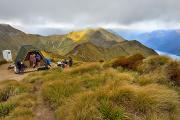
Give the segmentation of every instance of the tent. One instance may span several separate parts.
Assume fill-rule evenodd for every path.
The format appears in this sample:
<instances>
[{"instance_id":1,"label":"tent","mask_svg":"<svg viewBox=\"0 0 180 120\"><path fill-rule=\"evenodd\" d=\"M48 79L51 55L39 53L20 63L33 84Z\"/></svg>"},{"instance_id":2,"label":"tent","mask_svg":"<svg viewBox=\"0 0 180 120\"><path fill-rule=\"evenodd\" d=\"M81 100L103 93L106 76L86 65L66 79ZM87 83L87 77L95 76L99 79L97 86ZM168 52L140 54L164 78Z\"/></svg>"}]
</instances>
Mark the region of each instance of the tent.
<instances>
[{"instance_id":1,"label":"tent","mask_svg":"<svg viewBox=\"0 0 180 120\"><path fill-rule=\"evenodd\" d=\"M19 61L23 62L24 64L27 68L30 67L29 61L30 55L30 54L34 53L35 54L39 54L41 57L40 66L38 67L47 67L46 60L44 56L43 55L40 50L35 47L31 45L25 45L21 46L21 47L17 55L15 60L15 64Z\"/></svg>"}]
</instances>

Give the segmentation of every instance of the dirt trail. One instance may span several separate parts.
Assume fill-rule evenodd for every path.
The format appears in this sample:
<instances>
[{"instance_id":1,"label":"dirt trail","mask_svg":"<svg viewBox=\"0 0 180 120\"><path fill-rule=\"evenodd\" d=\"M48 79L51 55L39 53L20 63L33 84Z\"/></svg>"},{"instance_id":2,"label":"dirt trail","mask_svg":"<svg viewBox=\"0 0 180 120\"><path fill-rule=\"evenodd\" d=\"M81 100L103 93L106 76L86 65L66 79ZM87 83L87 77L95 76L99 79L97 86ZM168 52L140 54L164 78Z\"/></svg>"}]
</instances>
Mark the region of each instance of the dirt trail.
<instances>
[{"instance_id":1,"label":"dirt trail","mask_svg":"<svg viewBox=\"0 0 180 120\"><path fill-rule=\"evenodd\" d=\"M41 91L40 89L34 94L36 94L38 103L34 111L35 115L37 119L38 120L55 120L55 116L54 111L50 109L48 105L45 104L41 95ZM26 77L29 73L19 74L15 74L13 68L12 70L8 70L8 66L11 64L2 64L4 65L0 65L0 81L7 80L15 80L20 81Z\"/></svg>"},{"instance_id":2,"label":"dirt trail","mask_svg":"<svg viewBox=\"0 0 180 120\"><path fill-rule=\"evenodd\" d=\"M35 115L37 120L56 120L54 111L50 109L50 107L44 103L42 96L39 94L41 94L39 90L38 93L36 93L38 97L37 96L38 101L38 105L36 106L35 111L34 109Z\"/></svg>"},{"instance_id":3,"label":"dirt trail","mask_svg":"<svg viewBox=\"0 0 180 120\"><path fill-rule=\"evenodd\" d=\"M16 74L15 74L13 69L9 70L8 71L8 66L11 64L2 64L4 65L0 65L0 81L12 79L12 80L16 80L19 81L26 77L29 73L21 74L22 75Z\"/></svg>"}]
</instances>

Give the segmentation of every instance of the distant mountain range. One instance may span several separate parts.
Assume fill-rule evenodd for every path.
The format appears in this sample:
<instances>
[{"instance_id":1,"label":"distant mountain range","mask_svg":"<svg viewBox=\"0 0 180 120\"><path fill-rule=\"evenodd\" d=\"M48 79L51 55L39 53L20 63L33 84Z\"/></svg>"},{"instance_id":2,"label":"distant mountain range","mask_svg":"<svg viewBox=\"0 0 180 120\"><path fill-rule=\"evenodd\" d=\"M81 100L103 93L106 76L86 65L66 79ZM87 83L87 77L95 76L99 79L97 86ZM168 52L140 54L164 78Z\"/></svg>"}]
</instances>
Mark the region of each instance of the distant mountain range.
<instances>
[{"instance_id":1,"label":"distant mountain range","mask_svg":"<svg viewBox=\"0 0 180 120\"><path fill-rule=\"evenodd\" d=\"M0 24L0 51L5 50L7 49L12 50L14 56L16 55L18 50L21 46L21 45L30 44L43 50L61 55L62 56L72 56L74 59L86 61L91 61L106 60L122 55L129 55L137 53L141 53L142 55L147 56L155 54L157 54L154 50L147 47L143 45L139 42L135 40L133 41L128 41L118 35L114 34L113 33L101 28L93 29L83 29L85 30L71 32L67 34L63 35L59 35L43 36L39 35L27 34L21 31L16 29L9 25ZM2 55L0 58L2 59Z\"/></svg>"},{"instance_id":2,"label":"distant mountain range","mask_svg":"<svg viewBox=\"0 0 180 120\"><path fill-rule=\"evenodd\" d=\"M133 30L113 30L119 35L120 35L129 40L133 40L135 39L139 41L145 45L153 49L168 53L173 54L180 56L180 30L159 30L150 32L146 32L144 33Z\"/></svg>"},{"instance_id":3,"label":"distant mountain range","mask_svg":"<svg viewBox=\"0 0 180 120\"><path fill-rule=\"evenodd\" d=\"M168 56L175 60L180 60L180 56L179 56L172 54L160 51L156 50L156 51L159 55L163 55Z\"/></svg>"}]
</instances>

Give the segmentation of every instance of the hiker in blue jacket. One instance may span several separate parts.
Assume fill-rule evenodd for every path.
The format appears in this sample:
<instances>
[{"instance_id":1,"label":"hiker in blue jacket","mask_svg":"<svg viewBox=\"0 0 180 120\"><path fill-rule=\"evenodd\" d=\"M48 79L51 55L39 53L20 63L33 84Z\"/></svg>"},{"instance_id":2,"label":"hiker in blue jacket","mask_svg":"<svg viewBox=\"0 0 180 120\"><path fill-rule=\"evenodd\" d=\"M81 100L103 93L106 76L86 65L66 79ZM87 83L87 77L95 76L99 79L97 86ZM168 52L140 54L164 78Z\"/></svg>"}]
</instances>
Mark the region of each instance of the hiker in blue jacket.
<instances>
[{"instance_id":1,"label":"hiker in blue jacket","mask_svg":"<svg viewBox=\"0 0 180 120\"><path fill-rule=\"evenodd\" d=\"M36 66L39 67L40 66L41 56L37 53L35 57L36 57Z\"/></svg>"}]
</instances>

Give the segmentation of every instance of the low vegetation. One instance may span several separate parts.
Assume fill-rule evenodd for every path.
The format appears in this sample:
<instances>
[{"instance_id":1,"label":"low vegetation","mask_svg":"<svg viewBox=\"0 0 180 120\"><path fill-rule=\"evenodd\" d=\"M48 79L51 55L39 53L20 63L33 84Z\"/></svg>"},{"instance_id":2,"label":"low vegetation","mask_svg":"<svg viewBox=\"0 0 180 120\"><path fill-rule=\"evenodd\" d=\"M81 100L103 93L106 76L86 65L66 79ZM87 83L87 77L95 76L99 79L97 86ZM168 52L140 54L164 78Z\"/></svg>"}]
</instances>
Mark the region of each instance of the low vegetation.
<instances>
[{"instance_id":1,"label":"low vegetation","mask_svg":"<svg viewBox=\"0 0 180 120\"><path fill-rule=\"evenodd\" d=\"M180 113L180 91L179 87L180 79L180 62L172 60L170 58L163 56L153 56L146 58L139 54L138 54L127 57L119 57L110 61L86 63L77 64L75 67L69 68L63 70L59 68L52 69L48 71L44 71L32 73L21 82L17 82L12 80L3 82L0 83L0 99L1 103L0 108L0 118L7 120L13 119L18 120L22 120L26 119L31 120L37 120L35 110L40 103L39 98L42 98L41 104L43 104L51 110L52 110L57 120L179 120L180 118L179 111Z\"/></svg>"},{"instance_id":2,"label":"low vegetation","mask_svg":"<svg viewBox=\"0 0 180 120\"><path fill-rule=\"evenodd\" d=\"M0 65L6 64L8 62L5 60L0 60Z\"/></svg>"}]
</instances>

